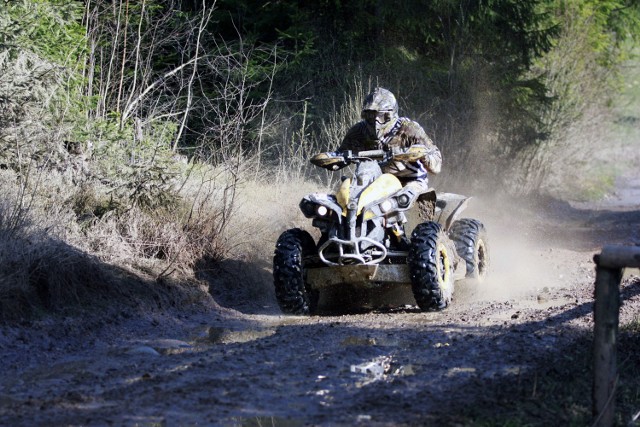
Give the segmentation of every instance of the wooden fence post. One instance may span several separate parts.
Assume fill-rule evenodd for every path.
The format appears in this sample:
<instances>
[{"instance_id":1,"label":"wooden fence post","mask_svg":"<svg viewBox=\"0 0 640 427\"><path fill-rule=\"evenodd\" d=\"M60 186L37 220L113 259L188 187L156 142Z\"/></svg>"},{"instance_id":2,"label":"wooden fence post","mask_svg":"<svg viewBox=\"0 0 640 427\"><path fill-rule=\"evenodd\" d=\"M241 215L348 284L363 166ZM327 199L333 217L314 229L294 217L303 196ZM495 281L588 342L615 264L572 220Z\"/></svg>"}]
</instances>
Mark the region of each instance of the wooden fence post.
<instances>
[{"instance_id":1,"label":"wooden fence post","mask_svg":"<svg viewBox=\"0 0 640 427\"><path fill-rule=\"evenodd\" d=\"M609 427L614 425L615 408L615 391L617 383L617 369L616 364L620 298L620 284L622 276L622 269L626 267L640 267L640 247L620 246L605 246L599 255L595 255L596 271L594 316L594 354L593 408L594 426L603 427Z\"/></svg>"},{"instance_id":2,"label":"wooden fence post","mask_svg":"<svg viewBox=\"0 0 640 427\"><path fill-rule=\"evenodd\" d=\"M621 269L614 269L598 266L596 272L594 318L594 372L593 395L593 415L595 419L594 426L603 427L609 427L613 425L615 410L615 391L617 380L616 364L619 309Z\"/></svg>"}]
</instances>

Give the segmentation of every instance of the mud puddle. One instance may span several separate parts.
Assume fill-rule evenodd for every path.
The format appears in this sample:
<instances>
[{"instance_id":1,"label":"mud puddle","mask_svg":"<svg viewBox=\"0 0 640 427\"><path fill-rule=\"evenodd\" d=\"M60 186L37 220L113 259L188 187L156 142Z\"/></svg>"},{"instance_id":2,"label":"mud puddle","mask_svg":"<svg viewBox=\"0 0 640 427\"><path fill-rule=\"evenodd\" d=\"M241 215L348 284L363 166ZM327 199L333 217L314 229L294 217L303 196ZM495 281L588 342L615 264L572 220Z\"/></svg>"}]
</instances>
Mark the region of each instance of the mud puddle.
<instances>
[{"instance_id":1,"label":"mud puddle","mask_svg":"<svg viewBox=\"0 0 640 427\"><path fill-rule=\"evenodd\" d=\"M233 329L217 326L211 326L202 331L198 335L197 342L201 344L223 344L246 343L275 335L278 329L274 328L243 329L233 328Z\"/></svg>"}]
</instances>

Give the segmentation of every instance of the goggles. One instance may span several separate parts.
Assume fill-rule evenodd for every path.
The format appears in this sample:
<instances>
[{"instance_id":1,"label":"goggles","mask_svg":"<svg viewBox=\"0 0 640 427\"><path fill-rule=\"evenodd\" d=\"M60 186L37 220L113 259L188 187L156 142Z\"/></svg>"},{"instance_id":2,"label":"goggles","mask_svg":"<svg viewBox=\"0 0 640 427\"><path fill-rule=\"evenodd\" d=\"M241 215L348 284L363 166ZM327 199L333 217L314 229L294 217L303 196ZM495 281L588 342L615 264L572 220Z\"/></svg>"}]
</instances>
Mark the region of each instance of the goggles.
<instances>
[{"instance_id":1,"label":"goggles","mask_svg":"<svg viewBox=\"0 0 640 427\"><path fill-rule=\"evenodd\" d=\"M375 121L381 124L388 122L391 118L391 111L385 110L381 111L371 110L363 110L361 114L361 118L367 122L371 123Z\"/></svg>"}]
</instances>

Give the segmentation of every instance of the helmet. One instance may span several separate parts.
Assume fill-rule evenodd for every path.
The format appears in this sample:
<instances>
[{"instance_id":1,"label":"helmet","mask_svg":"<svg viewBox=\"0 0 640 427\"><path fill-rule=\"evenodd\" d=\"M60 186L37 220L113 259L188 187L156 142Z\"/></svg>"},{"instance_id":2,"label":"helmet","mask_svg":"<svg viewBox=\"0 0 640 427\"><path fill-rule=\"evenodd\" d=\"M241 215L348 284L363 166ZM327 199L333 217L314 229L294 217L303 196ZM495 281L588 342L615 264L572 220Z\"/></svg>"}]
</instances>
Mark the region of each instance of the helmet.
<instances>
[{"instance_id":1,"label":"helmet","mask_svg":"<svg viewBox=\"0 0 640 427\"><path fill-rule=\"evenodd\" d=\"M382 88L376 88L371 92L365 98L361 115L362 119L366 122L371 131L375 132L376 137L379 139L391 128L398 118L398 106L395 96L389 90Z\"/></svg>"}]
</instances>

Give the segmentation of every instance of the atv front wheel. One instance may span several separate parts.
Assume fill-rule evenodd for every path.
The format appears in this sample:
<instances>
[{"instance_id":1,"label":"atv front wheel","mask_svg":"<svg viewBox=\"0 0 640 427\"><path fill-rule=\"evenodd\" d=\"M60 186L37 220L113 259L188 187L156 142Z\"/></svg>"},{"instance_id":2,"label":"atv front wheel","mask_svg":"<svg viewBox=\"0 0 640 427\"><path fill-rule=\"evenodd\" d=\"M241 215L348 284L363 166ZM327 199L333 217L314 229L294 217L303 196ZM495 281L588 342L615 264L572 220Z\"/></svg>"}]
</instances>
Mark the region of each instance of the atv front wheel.
<instances>
[{"instance_id":1,"label":"atv front wheel","mask_svg":"<svg viewBox=\"0 0 640 427\"><path fill-rule=\"evenodd\" d=\"M450 241L438 223L432 222L418 224L412 233L411 244L408 255L408 262L414 297L418 305L423 311L445 309L451 301L454 285L453 264L455 255Z\"/></svg>"},{"instance_id":2,"label":"atv front wheel","mask_svg":"<svg viewBox=\"0 0 640 427\"><path fill-rule=\"evenodd\" d=\"M455 245L457 253L466 263L466 277L481 282L486 277L490 262L488 241L486 229L480 221L473 219L464 218L454 222L450 230L450 235Z\"/></svg>"},{"instance_id":3,"label":"atv front wheel","mask_svg":"<svg viewBox=\"0 0 640 427\"><path fill-rule=\"evenodd\" d=\"M315 244L313 239L307 231L296 228L283 232L277 242L273 262L273 270L276 298L283 313L307 315L315 312L318 304L318 292L310 289L306 283L305 258L315 253Z\"/></svg>"}]
</instances>

